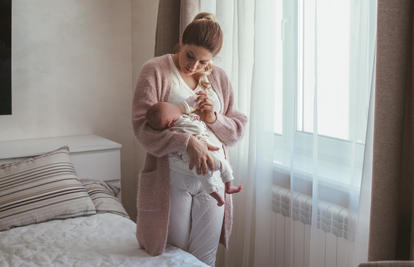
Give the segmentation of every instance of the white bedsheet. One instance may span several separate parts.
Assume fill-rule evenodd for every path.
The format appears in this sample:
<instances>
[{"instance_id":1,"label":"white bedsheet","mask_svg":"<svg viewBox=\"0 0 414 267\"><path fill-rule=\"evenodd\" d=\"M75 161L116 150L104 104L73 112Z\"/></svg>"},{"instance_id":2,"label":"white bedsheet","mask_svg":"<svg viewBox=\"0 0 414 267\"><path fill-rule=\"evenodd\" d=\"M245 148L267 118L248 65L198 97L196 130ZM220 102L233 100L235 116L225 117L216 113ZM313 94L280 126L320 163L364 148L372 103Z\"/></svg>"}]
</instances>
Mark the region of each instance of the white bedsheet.
<instances>
[{"instance_id":1,"label":"white bedsheet","mask_svg":"<svg viewBox=\"0 0 414 267\"><path fill-rule=\"evenodd\" d=\"M130 220L114 214L98 214L93 216L51 221L43 223L16 228L0 233L0 266L87 266L142 266L146 267L197 266L207 266L192 255L168 244L165 253L156 257L152 257L139 248L135 235L136 225Z\"/></svg>"}]
</instances>

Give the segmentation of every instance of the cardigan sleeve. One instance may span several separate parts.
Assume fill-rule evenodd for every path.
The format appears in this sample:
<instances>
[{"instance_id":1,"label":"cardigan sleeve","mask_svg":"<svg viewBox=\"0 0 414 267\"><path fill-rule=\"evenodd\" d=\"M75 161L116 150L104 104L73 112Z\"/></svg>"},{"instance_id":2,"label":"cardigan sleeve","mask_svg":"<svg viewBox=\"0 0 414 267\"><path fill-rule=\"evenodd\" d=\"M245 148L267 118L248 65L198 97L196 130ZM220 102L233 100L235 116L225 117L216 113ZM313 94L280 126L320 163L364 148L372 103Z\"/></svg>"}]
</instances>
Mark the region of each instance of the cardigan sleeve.
<instances>
[{"instance_id":1,"label":"cardigan sleeve","mask_svg":"<svg viewBox=\"0 0 414 267\"><path fill-rule=\"evenodd\" d=\"M165 80L163 80L155 63L150 61L143 66L138 79L133 98L132 111L132 125L135 136L139 144L149 153L157 157L163 156L171 152L181 152L183 153L187 151L187 144L191 135L188 133L182 133L174 131L164 130L154 130L146 121L146 112L150 106L158 102L162 102L161 96L162 94L162 86L165 85Z\"/></svg>"},{"instance_id":2,"label":"cardigan sleeve","mask_svg":"<svg viewBox=\"0 0 414 267\"><path fill-rule=\"evenodd\" d=\"M227 146L233 146L243 137L244 133L245 126L247 122L247 118L244 114L237 110L234 101L234 93L231 83L224 71L220 78L223 80L220 82L224 101L227 106L222 107L223 112L219 113L215 112L216 116L216 121L212 123L207 123L208 125L218 138L223 143Z\"/></svg>"}]
</instances>

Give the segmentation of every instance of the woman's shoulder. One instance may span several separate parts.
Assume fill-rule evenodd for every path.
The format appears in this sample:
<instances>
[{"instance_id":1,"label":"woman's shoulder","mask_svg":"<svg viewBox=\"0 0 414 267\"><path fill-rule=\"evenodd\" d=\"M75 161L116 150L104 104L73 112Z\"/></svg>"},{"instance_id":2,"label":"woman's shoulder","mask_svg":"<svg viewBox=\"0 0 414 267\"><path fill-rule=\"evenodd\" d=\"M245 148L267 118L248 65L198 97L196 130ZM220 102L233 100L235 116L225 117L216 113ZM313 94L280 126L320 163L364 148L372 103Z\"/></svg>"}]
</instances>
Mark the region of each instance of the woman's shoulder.
<instances>
[{"instance_id":1,"label":"woman's shoulder","mask_svg":"<svg viewBox=\"0 0 414 267\"><path fill-rule=\"evenodd\" d=\"M214 65L213 68L213 69L210 75L208 75L208 78L213 87L216 86L220 87L220 89L227 89L231 84L230 80L225 70L222 68L218 66Z\"/></svg>"},{"instance_id":2,"label":"woman's shoulder","mask_svg":"<svg viewBox=\"0 0 414 267\"><path fill-rule=\"evenodd\" d=\"M224 69L216 65L215 66L214 64L213 69L210 75L212 75L214 77L218 77L222 79L224 79L222 78L228 79L227 74Z\"/></svg>"},{"instance_id":3,"label":"woman's shoulder","mask_svg":"<svg viewBox=\"0 0 414 267\"><path fill-rule=\"evenodd\" d=\"M169 58L170 54L165 54L167 55L164 55L152 58L145 62L143 65L141 72L151 72L155 71L158 72L163 72L164 70L168 71L169 69Z\"/></svg>"}]
</instances>

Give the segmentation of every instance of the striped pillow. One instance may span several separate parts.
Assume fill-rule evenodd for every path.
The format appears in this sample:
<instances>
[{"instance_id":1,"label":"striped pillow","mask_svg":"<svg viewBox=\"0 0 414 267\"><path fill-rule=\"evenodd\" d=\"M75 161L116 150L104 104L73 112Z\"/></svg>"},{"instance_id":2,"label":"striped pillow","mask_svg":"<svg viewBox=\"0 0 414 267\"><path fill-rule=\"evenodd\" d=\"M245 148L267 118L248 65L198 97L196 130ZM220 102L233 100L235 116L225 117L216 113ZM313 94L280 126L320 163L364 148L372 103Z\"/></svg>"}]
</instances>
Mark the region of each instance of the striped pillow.
<instances>
[{"instance_id":1,"label":"striped pillow","mask_svg":"<svg viewBox=\"0 0 414 267\"><path fill-rule=\"evenodd\" d=\"M128 215L120 201L117 197L121 189L118 187L96 179L84 178L86 179L79 179L87 191L95 206L96 212L97 214L102 213L111 213L119 215L130 219L129 215Z\"/></svg>"},{"instance_id":2,"label":"striped pillow","mask_svg":"<svg viewBox=\"0 0 414 267\"><path fill-rule=\"evenodd\" d=\"M74 168L70 160L68 147L64 146L54 151L16 163L0 165L0 232L15 227L38 223L54 219L65 219L80 216L96 214L95 207L85 189L79 181Z\"/></svg>"}]
</instances>

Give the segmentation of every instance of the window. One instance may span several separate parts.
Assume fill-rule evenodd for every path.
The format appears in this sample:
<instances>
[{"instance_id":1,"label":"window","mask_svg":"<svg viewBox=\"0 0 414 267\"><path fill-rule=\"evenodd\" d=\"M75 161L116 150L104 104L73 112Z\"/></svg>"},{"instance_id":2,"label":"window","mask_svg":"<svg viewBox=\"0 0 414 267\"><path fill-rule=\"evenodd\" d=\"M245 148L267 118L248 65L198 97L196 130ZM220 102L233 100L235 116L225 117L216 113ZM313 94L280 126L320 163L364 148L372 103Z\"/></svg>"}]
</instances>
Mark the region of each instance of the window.
<instances>
[{"instance_id":1,"label":"window","mask_svg":"<svg viewBox=\"0 0 414 267\"><path fill-rule=\"evenodd\" d=\"M346 185L352 184L352 179L347 171L356 161L361 167L364 145L372 74L373 50L375 42L375 29L369 25L375 25L375 16L369 17L363 16L363 8L376 3L360 4L350 0L277 0L276 20L281 26L276 28L276 35L280 37L276 45L275 128L275 163L289 167L287 154L294 153L303 159L302 172L312 172L310 164L306 164L306 157L312 157L315 131L317 134L318 156L322 166L321 175L330 180Z\"/></svg>"}]
</instances>

